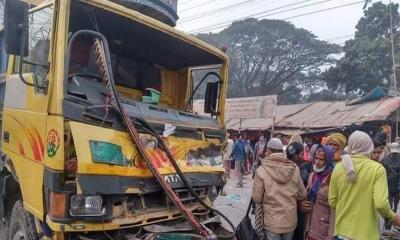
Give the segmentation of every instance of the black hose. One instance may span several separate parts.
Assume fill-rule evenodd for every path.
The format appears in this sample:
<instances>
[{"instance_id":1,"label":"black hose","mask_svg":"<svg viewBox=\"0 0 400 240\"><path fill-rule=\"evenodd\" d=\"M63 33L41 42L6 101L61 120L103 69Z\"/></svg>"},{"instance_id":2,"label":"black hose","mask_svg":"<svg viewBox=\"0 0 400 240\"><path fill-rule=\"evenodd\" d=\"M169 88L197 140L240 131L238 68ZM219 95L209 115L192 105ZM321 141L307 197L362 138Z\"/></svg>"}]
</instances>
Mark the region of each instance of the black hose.
<instances>
[{"instance_id":1,"label":"black hose","mask_svg":"<svg viewBox=\"0 0 400 240\"><path fill-rule=\"evenodd\" d=\"M206 204L194 190L181 170L170 152L164 141L150 125L143 119L135 119L140 122L143 128L158 140L159 145L166 154L168 158L172 164L177 173L181 179L185 186L201 205L210 211L214 213L214 212L221 216L221 217L225 219L232 229L233 230L232 234L228 236L224 236L218 235L216 236L220 239L231 239L235 237L235 227L233 223L222 213L218 210L213 208Z\"/></svg>"},{"instance_id":2,"label":"black hose","mask_svg":"<svg viewBox=\"0 0 400 240\"><path fill-rule=\"evenodd\" d=\"M19 63L18 69L18 73L20 78L23 83L29 86L35 87L35 84L30 83L27 81L26 80L23 75L23 66L24 60L23 60L25 53L25 43L27 36L28 38L28 33L26 30L22 30L21 45L20 44L21 51Z\"/></svg>"},{"instance_id":3,"label":"black hose","mask_svg":"<svg viewBox=\"0 0 400 240\"><path fill-rule=\"evenodd\" d=\"M214 72L208 72L208 73L204 75L204 76L197 85L191 95L188 101L186 103L185 108L186 110L193 99L195 94L199 88L200 86L208 76L213 75L217 77L220 83L222 83L223 82L219 74L218 74Z\"/></svg>"}]
</instances>

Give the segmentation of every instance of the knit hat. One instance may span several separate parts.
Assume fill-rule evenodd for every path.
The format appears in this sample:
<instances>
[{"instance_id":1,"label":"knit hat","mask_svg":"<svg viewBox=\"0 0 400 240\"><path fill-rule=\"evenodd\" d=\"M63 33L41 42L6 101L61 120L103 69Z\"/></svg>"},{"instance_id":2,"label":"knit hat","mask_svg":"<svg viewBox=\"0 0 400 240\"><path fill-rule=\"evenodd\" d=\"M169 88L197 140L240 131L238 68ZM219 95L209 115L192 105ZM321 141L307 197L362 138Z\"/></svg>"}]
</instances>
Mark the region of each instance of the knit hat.
<instances>
[{"instance_id":1,"label":"knit hat","mask_svg":"<svg viewBox=\"0 0 400 240\"><path fill-rule=\"evenodd\" d=\"M332 134L327 137L327 144L329 144L329 142L334 142L340 146L341 146L341 150L342 148L343 150L346 145L347 141L346 137L343 134L339 133L334 133Z\"/></svg>"},{"instance_id":2,"label":"knit hat","mask_svg":"<svg viewBox=\"0 0 400 240\"><path fill-rule=\"evenodd\" d=\"M281 140L277 138L271 138L268 143L267 146L267 148L278 150L282 150L283 149L283 145Z\"/></svg>"}]
</instances>

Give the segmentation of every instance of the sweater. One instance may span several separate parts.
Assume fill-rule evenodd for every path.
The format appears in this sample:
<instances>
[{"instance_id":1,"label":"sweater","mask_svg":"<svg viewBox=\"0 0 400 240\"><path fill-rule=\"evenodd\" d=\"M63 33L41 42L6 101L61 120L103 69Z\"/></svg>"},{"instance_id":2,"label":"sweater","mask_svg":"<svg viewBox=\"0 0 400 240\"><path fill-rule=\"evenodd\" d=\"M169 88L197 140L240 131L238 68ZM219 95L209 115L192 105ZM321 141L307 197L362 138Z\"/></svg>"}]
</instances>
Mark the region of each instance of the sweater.
<instances>
[{"instance_id":1,"label":"sweater","mask_svg":"<svg viewBox=\"0 0 400 240\"><path fill-rule=\"evenodd\" d=\"M333 171L329 188L329 205L334 209L336 214L335 225L335 236L340 236L354 240L379 240L379 214L388 221L393 221L397 215L391 210L388 200L388 188L385 169L382 165L361 155L352 155L351 158L356 171L357 179L356 183L352 184L346 181L346 172L343 163L338 163Z\"/></svg>"}]
</instances>

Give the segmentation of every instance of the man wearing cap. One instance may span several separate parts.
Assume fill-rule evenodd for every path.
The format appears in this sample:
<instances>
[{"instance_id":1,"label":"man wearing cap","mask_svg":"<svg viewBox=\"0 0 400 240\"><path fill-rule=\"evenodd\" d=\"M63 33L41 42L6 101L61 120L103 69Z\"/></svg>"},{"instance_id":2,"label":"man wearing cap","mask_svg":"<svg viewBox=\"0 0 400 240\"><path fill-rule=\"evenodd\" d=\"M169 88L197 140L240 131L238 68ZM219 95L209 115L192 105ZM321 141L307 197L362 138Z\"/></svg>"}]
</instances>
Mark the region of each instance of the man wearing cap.
<instances>
[{"instance_id":1,"label":"man wearing cap","mask_svg":"<svg viewBox=\"0 0 400 240\"><path fill-rule=\"evenodd\" d=\"M295 163L287 159L283 152L283 146L282 141L276 138L272 138L267 145L267 159L262 159L262 164L257 170L255 175L252 196L253 201L257 203L262 204L264 213L264 226L268 240L291 240L297 224L297 201L306 199L306 190L300 175L299 169Z\"/></svg>"}]
</instances>

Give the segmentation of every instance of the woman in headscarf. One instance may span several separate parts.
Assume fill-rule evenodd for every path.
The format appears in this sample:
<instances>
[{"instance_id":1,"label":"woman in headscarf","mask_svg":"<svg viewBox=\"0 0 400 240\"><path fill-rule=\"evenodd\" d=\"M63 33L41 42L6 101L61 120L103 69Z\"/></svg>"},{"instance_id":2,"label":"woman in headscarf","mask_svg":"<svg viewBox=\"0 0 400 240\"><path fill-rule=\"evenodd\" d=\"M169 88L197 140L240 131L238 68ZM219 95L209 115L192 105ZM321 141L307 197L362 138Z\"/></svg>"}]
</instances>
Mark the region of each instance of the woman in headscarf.
<instances>
[{"instance_id":1,"label":"woman in headscarf","mask_svg":"<svg viewBox=\"0 0 400 240\"><path fill-rule=\"evenodd\" d=\"M346 177L346 171L341 162L336 166L332 174L329 189L329 204L335 211L336 218L335 227L335 237L342 239L379 239L379 215L396 226L400 226L400 217L396 217L396 215L390 208L388 197L388 189L385 169L382 165L369 159L371 153L373 149L373 143L368 134L360 131L355 131L349 138L349 142L347 151L350 155L349 159L353 164L356 171L357 181L353 184L348 183Z\"/></svg>"},{"instance_id":2,"label":"woman in headscarf","mask_svg":"<svg viewBox=\"0 0 400 240\"><path fill-rule=\"evenodd\" d=\"M334 166L333 167L334 151L330 146L324 145L316 145L318 146L312 150L316 150L313 155L313 172L310 174L307 186L309 201L304 203L307 210L307 204L311 211L308 216L307 227L308 234L307 235L307 240L330 240L333 238L334 220L334 211L329 207L328 198L328 194L330 179Z\"/></svg>"},{"instance_id":3,"label":"woman in headscarf","mask_svg":"<svg viewBox=\"0 0 400 240\"><path fill-rule=\"evenodd\" d=\"M347 139L343 134L339 133L333 133L327 137L327 145L331 146L333 148L334 152L334 159L336 163L341 161L341 156L345 147L346 147Z\"/></svg>"}]
</instances>

